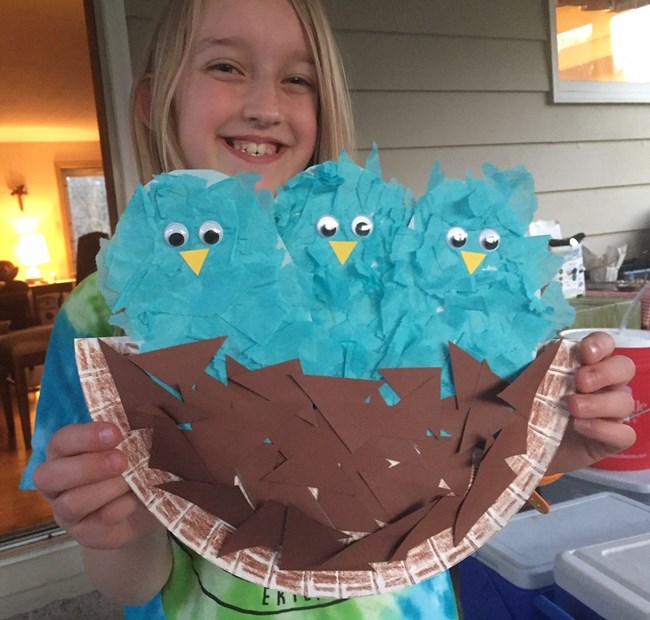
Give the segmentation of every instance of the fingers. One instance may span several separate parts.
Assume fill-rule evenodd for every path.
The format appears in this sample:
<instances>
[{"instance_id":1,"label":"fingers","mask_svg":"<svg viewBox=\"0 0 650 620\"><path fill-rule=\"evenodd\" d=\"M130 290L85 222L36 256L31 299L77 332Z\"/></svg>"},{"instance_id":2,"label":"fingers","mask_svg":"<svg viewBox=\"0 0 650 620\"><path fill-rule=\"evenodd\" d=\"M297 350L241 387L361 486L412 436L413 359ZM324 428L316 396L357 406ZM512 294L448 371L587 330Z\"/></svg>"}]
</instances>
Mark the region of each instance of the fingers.
<instances>
[{"instance_id":1,"label":"fingers","mask_svg":"<svg viewBox=\"0 0 650 620\"><path fill-rule=\"evenodd\" d=\"M627 384L634 376L635 368L632 360L624 356L614 355L615 343L611 336L602 332L595 332L584 338L580 344L579 353L583 365L575 373L576 393L567 397L566 404L572 416L571 424L553 461L554 471L569 471L582 468L631 446L637 440L633 427L623 423L633 411L634 401Z\"/></svg>"},{"instance_id":2,"label":"fingers","mask_svg":"<svg viewBox=\"0 0 650 620\"><path fill-rule=\"evenodd\" d=\"M633 378L635 371L635 366L631 359L625 356L619 356L617 355L606 358L594 363L583 365L576 371L575 378L576 389L580 392L587 394L615 386L622 386L626 384Z\"/></svg>"},{"instance_id":3,"label":"fingers","mask_svg":"<svg viewBox=\"0 0 650 620\"><path fill-rule=\"evenodd\" d=\"M574 430L584 437L598 443L592 444L591 448L593 460L599 460L609 455L628 448L633 445L636 440L636 434L633 428L619 421L611 421L600 418L598 419L574 419L573 424Z\"/></svg>"},{"instance_id":4,"label":"fingers","mask_svg":"<svg viewBox=\"0 0 650 620\"><path fill-rule=\"evenodd\" d=\"M593 364L598 362L611 355L615 348L615 344L614 340L609 334L602 332L595 332L585 337L581 342L579 349L581 361L585 364Z\"/></svg>"},{"instance_id":5,"label":"fingers","mask_svg":"<svg viewBox=\"0 0 650 620\"><path fill-rule=\"evenodd\" d=\"M134 542L158 525L128 486L122 475L128 466L126 456L117 448L122 438L119 430L114 424L93 422L64 427L53 436L47 448L47 460L34 471L34 483L51 505L55 521L65 529L84 547L98 549L118 549Z\"/></svg>"},{"instance_id":6,"label":"fingers","mask_svg":"<svg viewBox=\"0 0 650 620\"><path fill-rule=\"evenodd\" d=\"M634 407L634 400L629 389L625 388L620 388L598 393L586 394L572 394L567 399L567 408L573 417L581 419L588 419L601 418L613 420L622 420L631 415Z\"/></svg>"},{"instance_id":7,"label":"fingers","mask_svg":"<svg viewBox=\"0 0 650 620\"><path fill-rule=\"evenodd\" d=\"M114 424L102 422L90 422L92 423L78 424L65 426L54 434L47 447L46 456L48 460L90 452L100 452L116 447L121 440L121 434L119 430Z\"/></svg>"},{"instance_id":8,"label":"fingers","mask_svg":"<svg viewBox=\"0 0 650 620\"><path fill-rule=\"evenodd\" d=\"M36 486L47 499L53 499L66 490L118 476L126 469L126 457L114 447L122 440L118 427L108 423L88 423L66 426L54 434L46 450L47 460L34 471L34 481Z\"/></svg>"},{"instance_id":9,"label":"fingers","mask_svg":"<svg viewBox=\"0 0 650 620\"><path fill-rule=\"evenodd\" d=\"M105 508L112 502L130 492L129 487L121 476L107 479L100 482L72 488L63 492L51 502L58 522L64 529L68 529L92 513ZM112 519L106 522L114 522Z\"/></svg>"},{"instance_id":10,"label":"fingers","mask_svg":"<svg viewBox=\"0 0 650 620\"><path fill-rule=\"evenodd\" d=\"M118 549L133 541L137 534L132 526L131 521L139 513L146 510L132 492L127 492L105 504L76 523L68 524L65 528L82 546L95 549Z\"/></svg>"},{"instance_id":11,"label":"fingers","mask_svg":"<svg viewBox=\"0 0 650 620\"><path fill-rule=\"evenodd\" d=\"M127 468L127 461L125 455L116 448L105 452L81 454L67 457L62 457L47 461L39 466L34 473L34 482L39 491L48 499L56 498L60 494L67 490L117 477Z\"/></svg>"}]
</instances>

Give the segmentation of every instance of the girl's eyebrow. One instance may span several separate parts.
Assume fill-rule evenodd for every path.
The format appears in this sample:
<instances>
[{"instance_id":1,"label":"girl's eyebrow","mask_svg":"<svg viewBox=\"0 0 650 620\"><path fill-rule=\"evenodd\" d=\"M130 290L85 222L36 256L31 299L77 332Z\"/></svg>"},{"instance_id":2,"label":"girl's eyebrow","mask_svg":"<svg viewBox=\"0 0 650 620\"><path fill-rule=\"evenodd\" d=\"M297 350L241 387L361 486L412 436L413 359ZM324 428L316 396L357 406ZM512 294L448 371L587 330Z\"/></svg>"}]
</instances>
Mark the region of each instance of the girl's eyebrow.
<instances>
[{"instance_id":1,"label":"girl's eyebrow","mask_svg":"<svg viewBox=\"0 0 650 620\"><path fill-rule=\"evenodd\" d=\"M210 37L199 40L196 46L196 51L200 52L211 47L217 46L234 47L240 46L243 44L243 40L237 37L233 37L219 38Z\"/></svg>"},{"instance_id":2,"label":"girl's eyebrow","mask_svg":"<svg viewBox=\"0 0 650 620\"><path fill-rule=\"evenodd\" d=\"M195 53L199 54L208 49L219 46L224 47L244 47L246 43L245 39L238 37L226 37L222 38L208 37L198 41L196 45ZM315 62L312 55L309 51L300 50L296 52L296 60L315 66Z\"/></svg>"}]
</instances>

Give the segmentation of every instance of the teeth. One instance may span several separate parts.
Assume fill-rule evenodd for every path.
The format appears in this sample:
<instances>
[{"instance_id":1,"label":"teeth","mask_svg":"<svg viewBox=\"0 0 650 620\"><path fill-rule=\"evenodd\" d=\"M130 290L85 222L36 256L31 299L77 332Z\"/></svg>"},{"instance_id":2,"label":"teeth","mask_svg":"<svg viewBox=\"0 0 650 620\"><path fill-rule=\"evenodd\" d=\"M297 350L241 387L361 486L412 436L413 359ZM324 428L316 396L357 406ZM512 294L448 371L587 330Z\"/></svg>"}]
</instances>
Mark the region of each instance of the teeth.
<instances>
[{"instance_id":1,"label":"teeth","mask_svg":"<svg viewBox=\"0 0 650 620\"><path fill-rule=\"evenodd\" d=\"M253 156L260 157L269 154L275 154L277 151L277 146L269 143L264 143L258 144L250 142L233 141L233 147L236 149Z\"/></svg>"}]
</instances>

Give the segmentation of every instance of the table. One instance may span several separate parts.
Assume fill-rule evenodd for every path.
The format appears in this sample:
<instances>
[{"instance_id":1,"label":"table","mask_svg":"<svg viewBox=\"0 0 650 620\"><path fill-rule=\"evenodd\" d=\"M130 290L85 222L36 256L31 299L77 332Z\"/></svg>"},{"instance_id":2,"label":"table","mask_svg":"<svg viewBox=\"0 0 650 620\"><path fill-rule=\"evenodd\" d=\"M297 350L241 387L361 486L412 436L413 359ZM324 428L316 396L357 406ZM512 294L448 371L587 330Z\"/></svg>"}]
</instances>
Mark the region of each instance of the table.
<instances>
[{"instance_id":1,"label":"table","mask_svg":"<svg viewBox=\"0 0 650 620\"><path fill-rule=\"evenodd\" d=\"M67 296L73 289L75 285L75 280L71 279L53 281L51 282L30 283L30 295L31 297L33 324L38 325L52 325L60 307Z\"/></svg>"},{"instance_id":2,"label":"table","mask_svg":"<svg viewBox=\"0 0 650 620\"><path fill-rule=\"evenodd\" d=\"M616 295L589 294L583 297L572 299L571 303L576 311L576 317L572 328L619 328L626 312L633 302L636 293L620 293ZM627 327L631 329L641 329L641 307L637 305L629 319Z\"/></svg>"}]
</instances>

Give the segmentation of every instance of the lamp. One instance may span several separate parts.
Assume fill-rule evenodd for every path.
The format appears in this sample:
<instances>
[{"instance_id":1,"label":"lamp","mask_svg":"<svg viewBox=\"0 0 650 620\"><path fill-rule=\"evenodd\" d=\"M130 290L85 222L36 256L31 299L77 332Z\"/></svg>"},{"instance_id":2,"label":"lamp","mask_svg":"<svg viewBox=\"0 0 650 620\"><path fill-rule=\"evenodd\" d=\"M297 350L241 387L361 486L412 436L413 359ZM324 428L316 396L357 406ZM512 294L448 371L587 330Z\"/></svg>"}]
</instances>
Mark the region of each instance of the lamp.
<instances>
[{"instance_id":1,"label":"lamp","mask_svg":"<svg viewBox=\"0 0 650 620\"><path fill-rule=\"evenodd\" d=\"M15 250L15 254L21 266L26 267L25 274L27 281L36 281L41 279L41 272L37 266L50 262L50 256L46 241L42 233L36 232L30 232L20 235Z\"/></svg>"}]
</instances>

